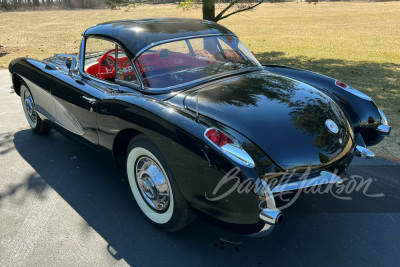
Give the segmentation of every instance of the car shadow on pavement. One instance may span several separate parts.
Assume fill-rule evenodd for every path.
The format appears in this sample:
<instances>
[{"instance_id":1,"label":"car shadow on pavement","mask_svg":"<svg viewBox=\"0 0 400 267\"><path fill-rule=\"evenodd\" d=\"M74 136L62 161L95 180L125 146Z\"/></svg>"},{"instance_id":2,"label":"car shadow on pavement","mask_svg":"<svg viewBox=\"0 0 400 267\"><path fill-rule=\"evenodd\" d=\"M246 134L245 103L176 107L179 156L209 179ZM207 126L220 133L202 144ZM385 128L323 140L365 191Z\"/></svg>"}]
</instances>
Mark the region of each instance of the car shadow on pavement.
<instances>
[{"instance_id":1,"label":"car shadow on pavement","mask_svg":"<svg viewBox=\"0 0 400 267\"><path fill-rule=\"evenodd\" d=\"M329 261L333 263L357 262L380 263L375 253L363 253L371 250L370 246L365 244L370 239L379 245L381 241L372 237L364 240L365 229L359 226L363 222L370 220L370 215L334 214L313 213L307 214L295 209L286 215L285 221L267 238L255 238L231 233L208 222L205 218L201 218L180 232L174 233L162 232L149 223L137 206L125 178L114 166L113 162L95 151L65 137L53 130L47 135L39 135L30 130L22 130L14 134L14 145L19 153L36 171L46 184L58 193L87 223L82 225L82 230L94 229L108 244L103 253L109 253L117 260L123 259L130 265L182 264L189 265L235 265L244 264L252 266L272 264L295 264L299 258L306 264L321 264ZM384 236L385 227L374 229L373 234ZM233 241L238 244L231 244L220 240L220 238ZM383 224L393 222L384 220ZM380 250L375 246L375 252ZM356 249L360 251L358 256Z\"/></svg>"}]
</instances>

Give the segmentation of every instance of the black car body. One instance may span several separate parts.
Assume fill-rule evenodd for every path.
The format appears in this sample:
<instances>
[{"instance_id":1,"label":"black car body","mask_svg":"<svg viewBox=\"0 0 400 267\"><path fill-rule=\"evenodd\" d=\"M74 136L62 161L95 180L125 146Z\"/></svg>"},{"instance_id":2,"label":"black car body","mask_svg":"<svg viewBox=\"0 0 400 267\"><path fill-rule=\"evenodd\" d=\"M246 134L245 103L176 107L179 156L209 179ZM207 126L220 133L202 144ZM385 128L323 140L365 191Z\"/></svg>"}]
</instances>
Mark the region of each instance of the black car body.
<instances>
[{"instance_id":1,"label":"black car body","mask_svg":"<svg viewBox=\"0 0 400 267\"><path fill-rule=\"evenodd\" d=\"M341 182L339 174L345 170L355 155L373 157L373 153L366 148L380 142L390 131L385 115L368 96L334 79L315 73L290 67L269 65L261 66L231 31L215 23L202 20L165 18L108 22L91 27L84 32L79 55L60 54L42 61L26 58L12 60L9 67L16 93L21 96L24 110L33 129L38 132L46 132L52 127L87 144L95 149L108 153L122 170L130 172L131 164L135 165L130 183L141 192L134 199L143 198L148 207L139 205L152 222L168 231L178 230L192 220L191 208L235 225L250 226L248 232L268 233L282 220L282 213L276 207L272 194L321 184ZM138 154L130 164L129 154L142 145L150 154L144 158ZM252 190L244 193L237 190L224 194L239 183L253 185ZM157 219L166 212L173 214L167 219ZM292 172L291 179L283 179L285 171ZM154 176L156 172L165 174L158 180ZM234 178L226 179L229 174L234 174ZM171 205L178 205L171 211Z\"/></svg>"}]
</instances>

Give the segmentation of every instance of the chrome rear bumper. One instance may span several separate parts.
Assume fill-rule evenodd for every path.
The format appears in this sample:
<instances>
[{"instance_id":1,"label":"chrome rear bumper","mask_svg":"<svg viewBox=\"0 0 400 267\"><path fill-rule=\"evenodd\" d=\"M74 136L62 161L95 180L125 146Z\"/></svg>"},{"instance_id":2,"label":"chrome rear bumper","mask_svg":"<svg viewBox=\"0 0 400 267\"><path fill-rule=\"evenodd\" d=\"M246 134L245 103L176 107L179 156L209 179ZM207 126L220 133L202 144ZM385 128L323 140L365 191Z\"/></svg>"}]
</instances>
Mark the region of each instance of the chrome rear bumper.
<instances>
[{"instance_id":1,"label":"chrome rear bumper","mask_svg":"<svg viewBox=\"0 0 400 267\"><path fill-rule=\"evenodd\" d=\"M283 219L283 214L276 206L273 194L286 191L296 190L304 188L311 187L324 184L335 183L342 183L340 177L332 173L326 171L322 171L319 176L308 179L291 182L284 183L279 185L275 187L271 190L266 183L262 183L263 187L264 195L266 202L266 208L262 210L259 216L261 220L265 223L264 227L257 233L252 235L254 236L261 237L269 235L275 227L282 223Z\"/></svg>"},{"instance_id":2,"label":"chrome rear bumper","mask_svg":"<svg viewBox=\"0 0 400 267\"><path fill-rule=\"evenodd\" d=\"M322 171L319 176L313 178L302 180L298 180L298 181L281 184L273 188L271 192L276 193L287 191L296 190L300 189L314 186L319 185L333 183L342 183L342 181L339 176L336 175L332 173L326 171Z\"/></svg>"},{"instance_id":3,"label":"chrome rear bumper","mask_svg":"<svg viewBox=\"0 0 400 267\"><path fill-rule=\"evenodd\" d=\"M384 135L389 135L391 131L391 127L387 125L381 125L377 127L377 130L379 134Z\"/></svg>"},{"instance_id":4,"label":"chrome rear bumper","mask_svg":"<svg viewBox=\"0 0 400 267\"><path fill-rule=\"evenodd\" d=\"M375 154L371 151L365 147L358 145L356 147L356 151L355 155L359 157L364 158L371 159L375 157Z\"/></svg>"}]
</instances>

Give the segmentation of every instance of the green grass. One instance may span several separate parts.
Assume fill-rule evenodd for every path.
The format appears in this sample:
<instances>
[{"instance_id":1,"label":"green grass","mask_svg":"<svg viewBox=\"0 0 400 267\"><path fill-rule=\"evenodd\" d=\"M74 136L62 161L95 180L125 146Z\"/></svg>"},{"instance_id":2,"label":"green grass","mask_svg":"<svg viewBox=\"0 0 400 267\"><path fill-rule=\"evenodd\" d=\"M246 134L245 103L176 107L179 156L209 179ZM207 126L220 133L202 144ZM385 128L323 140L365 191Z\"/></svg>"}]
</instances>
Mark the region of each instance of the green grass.
<instances>
[{"instance_id":1,"label":"green grass","mask_svg":"<svg viewBox=\"0 0 400 267\"><path fill-rule=\"evenodd\" d=\"M316 5L303 3L264 4L252 11L238 14L220 22L236 33L262 63L288 65L315 71L339 79L368 94L385 112L392 127L392 135L371 149L379 155L400 160L400 140L399 136L400 114L400 2L359 3L349 2L323 2ZM5 45L0 50L0 68L6 68L10 60L16 57L25 56L41 59L57 53L77 53L82 31L93 24L118 19L154 17L201 17L201 9L185 12L176 8L176 5L144 6L127 12L120 10L115 11L107 10L55 11L0 13L0 44Z\"/></svg>"}]
</instances>

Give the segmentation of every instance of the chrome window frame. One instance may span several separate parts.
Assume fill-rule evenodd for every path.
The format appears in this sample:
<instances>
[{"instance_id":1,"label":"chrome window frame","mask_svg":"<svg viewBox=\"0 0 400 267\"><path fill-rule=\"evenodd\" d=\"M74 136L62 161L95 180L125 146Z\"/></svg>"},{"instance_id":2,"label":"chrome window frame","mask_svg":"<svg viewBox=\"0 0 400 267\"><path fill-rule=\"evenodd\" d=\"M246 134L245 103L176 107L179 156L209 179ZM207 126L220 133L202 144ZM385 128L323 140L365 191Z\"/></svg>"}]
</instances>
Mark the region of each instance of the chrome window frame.
<instances>
[{"instance_id":1,"label":"chrome window frame","mask_svg":"<svg viewBox=\"0 0 400 267\"><path fill-rule=\"evenodd\" d=\"M121 86L126 86L133 89L134 90L138 90L143 89L143 85L141 79L137 78L138 82L139 83L135 85L134 83L126 82L123 81L115 78L115 82L113 82L98 78L92 75L91 75L84 71L85 56L86 50L86 43L89 38L99 39L107 41L114 44L117 52L118 47L122 49L126 55L128 55L123 47L119 44L114 41L111 40L103 37L97 36L83 36L83 38L81 42L79 54L79 59L78 66L79 72L82 76L104 84L110 86L114 86L112 87L123 85ZM135 71L136 77L141 77L136 74L138 73L134 65L133 67ZM117 61L118 59L116 57L115 62L116 66L117 65Z\"/></svg>"}]
</instances>

